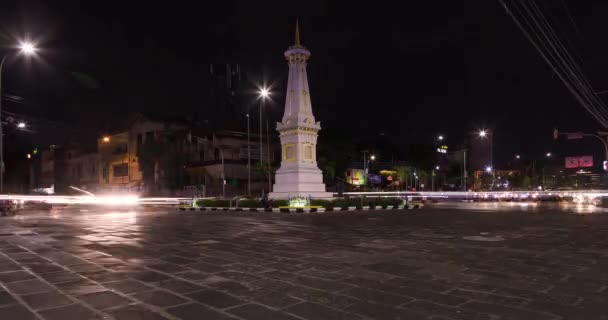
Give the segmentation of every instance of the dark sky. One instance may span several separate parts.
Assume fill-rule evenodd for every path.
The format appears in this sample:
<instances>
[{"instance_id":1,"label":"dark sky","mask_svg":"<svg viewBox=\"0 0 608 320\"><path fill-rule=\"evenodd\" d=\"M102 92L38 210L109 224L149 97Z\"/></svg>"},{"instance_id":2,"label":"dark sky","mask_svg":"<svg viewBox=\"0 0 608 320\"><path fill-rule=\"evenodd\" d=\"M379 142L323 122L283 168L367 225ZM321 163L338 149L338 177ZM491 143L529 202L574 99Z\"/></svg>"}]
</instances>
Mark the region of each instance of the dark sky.
<instances>
[{"instance_id":1,"label":"dark sky","mask_svg":"<svg viewBox=\"0 0 608 320\"><path fill-rule=\"evenodd\" d=\"M504 162L515 153L538 155L555 148L550 133L555 126L569 130L595 131L599 126L573 98L524 37L496 0L367 2L363 5L333 1L216 1L212 2L124 1L4 1L0 4L0 46L9 47L15 39L27 34L43 48L38 59L32 61L12 60L5 70L5 91L25 97L23 104L7 103L10 111L29 115L34 119L46 119L66 123L81 123L95 133L114 119L123 119L132 111L157 112L180 115L198 115L204 108L205 77L210 63L239 63L275 84L275 109L280 111L287 69L282 53L293 41L294 21L299 17L303 44L313 52L308 68L314 112L324 127L348 132L356 139L383 134L399 144L430 143L437 133L447 134L451 143L460 142L468 130L485 127L495 129L497 159ZM556 0L542 6L544 13L578 59L597 91L608 90L607 61L608 3L597 1ZM91 90L74 80L73 72L87 75L95 79L99 87ZM581 145L599 152L598 144L592 141ZM41 135L52 126L45 122L36 132Z\"/></svg>"}]
</instances>

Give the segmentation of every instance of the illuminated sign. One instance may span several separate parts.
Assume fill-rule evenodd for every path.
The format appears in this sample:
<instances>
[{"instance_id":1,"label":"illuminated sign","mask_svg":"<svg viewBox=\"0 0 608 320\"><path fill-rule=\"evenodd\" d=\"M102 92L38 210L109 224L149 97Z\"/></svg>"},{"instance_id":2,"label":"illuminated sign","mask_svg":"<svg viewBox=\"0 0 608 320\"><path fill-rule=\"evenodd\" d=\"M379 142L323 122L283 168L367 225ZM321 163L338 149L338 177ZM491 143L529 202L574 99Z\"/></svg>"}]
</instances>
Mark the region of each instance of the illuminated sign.
<instances>
[{"instance_id":1,"label":"illuminated sign","mask_svg":"<svg viewBox=\"0 0 608 320\"><path fill-rule=\"evenodd\" d=\"M302 208L310 206L310 200L309 198L301 197L293 197L295 198L290 198L288 201L289 207L294 208Z\"/></svg>"},{"instance_id":2,"label":"illuminated sign","mask_svg":"<svg viewBox=\"0 0 608 320\"><path fill-rule=\"evenodd\" d=\"M446 154L448 149L448 146L447 145L443 145L438 148L437 147L437 151L438 153L442 153Z\"/></svg>"},{"instance_id":3,"label":"illuminated sign","mask_svg":"<svg viewBox=\"0 0 608 320\"><path fill-rule=\"evenodd\" d=\"M360 169L348 169L346 172L346 181L348 184L355 185L365 185L366 183L366 179L364 170Z\"/></svg>"},{"instance_id":4,"label":"illuminated sign","mask_svg":"<svg viewBox=\"0 0 608 320\"><path fill-rule=\"evenodd\" d=\"M581 156L577 157L566 157L565 160L565 168L571 169L572 168L586 168L593 167L593 157L591 156Z\"/></svg>"}]
</instances>

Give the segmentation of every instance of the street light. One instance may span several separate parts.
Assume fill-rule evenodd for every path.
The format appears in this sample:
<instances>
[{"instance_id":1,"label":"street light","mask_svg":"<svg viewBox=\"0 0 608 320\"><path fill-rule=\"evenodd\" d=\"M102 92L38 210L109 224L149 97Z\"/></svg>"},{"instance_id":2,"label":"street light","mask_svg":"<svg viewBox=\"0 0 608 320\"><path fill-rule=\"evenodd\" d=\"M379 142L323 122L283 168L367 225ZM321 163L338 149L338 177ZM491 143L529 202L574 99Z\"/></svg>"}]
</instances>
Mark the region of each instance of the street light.
<instances>
[{"instance_id":1,"label":"street light","mask_svg":"<svg viewBox=\"0 0 608 320\"><path fill-rule=\"evenodd\" d=\"M546 152L546 157L551 157L552 155L551 151L550 153L549 151L547 154Z\"/></svg>"},{"instance_id":2,"label":"street light","mask_svg":"<svg viewBox=\"0 0 608 320\"><path fill-rule=\"evenodd\" d=\"M443 135L440 135L436 138L440 141L443 141L444 140L444 136Z\"/></svg>"},{"instance_id":3,"label":"street light","mask_svg":"<svg viewBox=\"0 0 608 320\"><path fill-rule=\"evenodd\" d=\"M21 53L25 54L26 55L32 55L36 53L37 49L31 42L25 41L23 42L21 42L19 46Z\"/></svg>"},{"instance_id":4,"label":"street light","mask_svg":"<svg viewBox=\"0 0 608 320\"><path fill-rule=\"evenodd\" d=\"M4 192L3 191L4 183L4 172L5 172L3 147L3 137L2 124L0 120L0 193ZM36 48L32 43L28 42L20 42L19 46L20 52L25 55L32 55L36 52ZM1 120L2 107L1 100L2 94L2 73L5 61L11 53L6 53L0 61L0 118Z\"/></svg>"},{"instance_id":5,"label":"street light","mask_svg":"<svg viewBox=\"0 0 608 320\"><path fill-rule=\"evenodd\" d=\"M17 128L22 129L26 128L26 123L24 122L20 122L17 124Z\"/></svg>"},{"instance_id":6,"label":"street light","mask_svg":"<svg viewBox=\"0 0 608 320\"><path fill-rule=\"evenodd\" d=\"M263 108L265 100L270 97L270 92L268 88L264 87L261 87L259 91L260 104L259 117L260 125L259 123L260 137L260 167L263 167L263 123L262 119L263 113ZM268 192L270 192L271 186L271 182L270 171L269 169L268 176ZM270 163L268 165L270 168Z\"/></svg>"},{"instance_id":7,"label":"street light","mask_svg":"<svg viewBox=\"0 0 608 320\"><path fill-rule=\"evenodd\" d=\"M492 171L492 166L486 166L485 170L487 173L491 173Z\"/></svg>"},{"instance_id":8,"label":"street light","mask_svg":"<svg viewBox=\"0 0 608 320\"><path fill-rule=\"evenodd\" d=\"M521 158L519 154L515 155L515 158L519 160Z\"/></svg>"},{"instance_id":9,"label":"street light","mask_svg":"<svg viewBox=\"0 0 608 320\"><path fill-rule=\"evenodd\" d=\"M103 142L106 143L110 142L110 140L111 140L109 136L104 136L102 139Z\"/></svg>"},{"instance_id":10,"label":"street light","mask_svg":"<svg viewBox=\"0 0 608 320\"><path fill-rule=\"evenodd\" d=\"M377 158L376 157L375 155L371 155L370 157L371 161L373 161Z\"/></svg>"},{"instance_id":11,"label":"street light","mask_svg":"<svg viewBox=\"0 0 608 320\"><path fill-rule=\"evenodd\" d=\"M483 130L483 129L478 132L479 137L484 138L487 136L487 130Z\"/></svg>"},{"instance_id":12,"label":"street light","mask_svg":"<svg viewBox=\"0 0 608 320\"><path fill-rule=\"evenodd\" d=\"M436 165L435 170L439 170L440 168L441 167L437 166Z\"/></svg>"}]
</instances>

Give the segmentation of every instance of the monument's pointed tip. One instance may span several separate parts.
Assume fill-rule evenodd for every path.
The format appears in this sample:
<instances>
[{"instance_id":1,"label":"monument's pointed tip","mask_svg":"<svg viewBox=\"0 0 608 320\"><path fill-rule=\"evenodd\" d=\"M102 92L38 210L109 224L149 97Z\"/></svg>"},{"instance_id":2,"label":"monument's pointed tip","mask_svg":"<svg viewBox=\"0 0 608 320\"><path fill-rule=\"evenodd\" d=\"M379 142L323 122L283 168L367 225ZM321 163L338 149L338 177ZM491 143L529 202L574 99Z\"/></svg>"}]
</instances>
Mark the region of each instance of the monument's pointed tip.
<instances>
[{"instance_id":1,"label":"monument's pointed tip","mask_svg":"<svg viewBox=\"0 0 608 320\"><path fill-rule=\"evenodd\" d=\"M297 45L301 45L300 41L299 24L299 19L296 19L295 37L295 44Z\"/></svg>"}]
</instances>

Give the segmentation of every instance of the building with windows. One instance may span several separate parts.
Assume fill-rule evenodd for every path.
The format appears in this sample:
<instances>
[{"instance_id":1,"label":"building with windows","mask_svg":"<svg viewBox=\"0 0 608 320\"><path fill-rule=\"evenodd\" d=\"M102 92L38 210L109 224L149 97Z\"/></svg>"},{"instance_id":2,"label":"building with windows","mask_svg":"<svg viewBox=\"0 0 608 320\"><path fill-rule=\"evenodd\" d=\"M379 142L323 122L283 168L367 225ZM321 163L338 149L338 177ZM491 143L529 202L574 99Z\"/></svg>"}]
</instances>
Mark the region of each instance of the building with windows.
<instances>
[{"instance_id":1,"label":"building with windows","mask_svg":"<svg viewBox=\"0 0 608 320\"><path fill-rule=\"evenodd\" d=\"M140 116L131 122L127 130L112 134L102 135L96 141L96 152L81 152L86 148L75 146L54 146L42 152L39 163L39 176L36 180L37 188L47 188L53 185L56 193L68 193L72 186L95 193L126 191L154 195L179 195L185 188L204 190L208 196L246 194L249 173L248 158L251 154L251 165L252 192L259 193L267 184L267 163L274 163L279 147L277 140L264 138L263 148L265 165L260 165L259 135L249 135L250 154L248 150L248 140L247 133L232 131L216 131L182 121L167 121Z\"/></svg>"}]
</instances>

